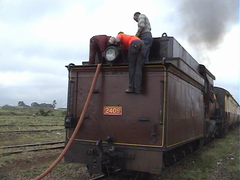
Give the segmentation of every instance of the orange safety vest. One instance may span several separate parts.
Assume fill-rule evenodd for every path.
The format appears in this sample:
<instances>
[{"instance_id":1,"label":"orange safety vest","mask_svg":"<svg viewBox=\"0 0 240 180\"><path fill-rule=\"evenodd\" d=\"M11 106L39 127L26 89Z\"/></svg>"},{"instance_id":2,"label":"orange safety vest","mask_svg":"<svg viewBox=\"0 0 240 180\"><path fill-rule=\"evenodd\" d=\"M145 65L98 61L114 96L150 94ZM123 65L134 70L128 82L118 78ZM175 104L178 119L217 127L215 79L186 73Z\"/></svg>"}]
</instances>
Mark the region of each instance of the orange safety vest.
<instances>
[{"instance_id":1,"label":"orange safety vest","mask_svg":"<svg viewBox=\"0 0 240 180\"><path fill-rule=\"evenodd\" d=\"M115 38L120 39L120 43L122 44L124 50L128 50L130 45L133 40L140 40L138 37L124 34L120 34Z\"/></svg>"}]
</instances>

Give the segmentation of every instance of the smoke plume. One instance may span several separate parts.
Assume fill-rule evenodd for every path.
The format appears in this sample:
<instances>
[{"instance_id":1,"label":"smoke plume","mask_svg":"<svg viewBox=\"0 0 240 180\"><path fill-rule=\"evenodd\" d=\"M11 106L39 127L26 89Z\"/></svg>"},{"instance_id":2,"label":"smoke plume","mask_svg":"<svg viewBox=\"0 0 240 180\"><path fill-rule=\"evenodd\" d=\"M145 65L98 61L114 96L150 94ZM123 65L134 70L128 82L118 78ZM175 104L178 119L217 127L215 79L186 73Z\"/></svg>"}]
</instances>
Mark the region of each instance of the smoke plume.
<instances>
[{"instance_id":1,"label":"smoke plume","mask_svg":"<svg viewBox=\"0 0 240 180\"><path fill-rule=\"evenodd\" d=\"M186 37L190 44L195 46L199 49L212 51L217 49L223 40L223 38L226 34L232 27L238 23L238 6L239 8L238 0L180 0L177 15L179 27L179 32Z\"/></svg>"}]
</instances>

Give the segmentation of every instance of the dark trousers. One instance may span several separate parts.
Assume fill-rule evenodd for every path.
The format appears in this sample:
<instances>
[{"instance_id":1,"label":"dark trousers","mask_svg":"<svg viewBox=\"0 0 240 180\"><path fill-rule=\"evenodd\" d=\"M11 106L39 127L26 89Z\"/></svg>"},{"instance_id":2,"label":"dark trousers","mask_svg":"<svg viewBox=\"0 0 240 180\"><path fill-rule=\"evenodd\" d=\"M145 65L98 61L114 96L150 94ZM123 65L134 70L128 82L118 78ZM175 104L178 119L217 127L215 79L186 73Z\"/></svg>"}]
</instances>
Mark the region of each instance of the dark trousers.
<instances>
[{"instance_id":1,"label":"dark trousers","mask_svg":"<svg viewBox=\"0 0 240 180\"><path fill-rule=\"evenodd\" d=\"M140 38L144 43L145 47L144 58L144 62L148 62L149 61L149 57L150 49L152 45L153 39L151 33L146 33L148 34L144 34L140 36Z\"/></svg>"},{"instance_id":2,"label":"dark trousers","mask_svg":"<svg viewBox=\"0 0 240 180\"><path fill-rule=\"evenodd\" d=\"M134 91L140 93L141 89L142 79L142 69L144 62L143 55L144 57L144 43L140 40L135 40L131 42L128 52L129 68L129 89L130 91Z\"/></svg>"}]
</instances>

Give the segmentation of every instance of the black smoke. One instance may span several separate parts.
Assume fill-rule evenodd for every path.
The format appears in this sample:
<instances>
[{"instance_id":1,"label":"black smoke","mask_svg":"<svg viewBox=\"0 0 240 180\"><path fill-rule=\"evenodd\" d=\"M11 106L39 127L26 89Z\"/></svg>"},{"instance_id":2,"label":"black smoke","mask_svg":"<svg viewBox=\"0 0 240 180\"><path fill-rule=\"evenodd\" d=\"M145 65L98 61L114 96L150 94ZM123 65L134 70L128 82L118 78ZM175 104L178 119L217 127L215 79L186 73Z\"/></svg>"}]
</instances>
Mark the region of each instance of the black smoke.
<instances>
[{"instance_id":1,"label":"black smoke","mask_svg":"<svg viewBox=\"0 0 240 180\"><path fill-rule=\"evenodd\" d=\"M239 4L238 0L179 0L178 2L177 15L175 19L177 19L178 28L178 32L187 39L190 44L191 45L195 46L199 49L212 51L217 49L222 42L225 35L230 31L233 26L238 24L238 12Z\"/></svg>"}]
</instances>

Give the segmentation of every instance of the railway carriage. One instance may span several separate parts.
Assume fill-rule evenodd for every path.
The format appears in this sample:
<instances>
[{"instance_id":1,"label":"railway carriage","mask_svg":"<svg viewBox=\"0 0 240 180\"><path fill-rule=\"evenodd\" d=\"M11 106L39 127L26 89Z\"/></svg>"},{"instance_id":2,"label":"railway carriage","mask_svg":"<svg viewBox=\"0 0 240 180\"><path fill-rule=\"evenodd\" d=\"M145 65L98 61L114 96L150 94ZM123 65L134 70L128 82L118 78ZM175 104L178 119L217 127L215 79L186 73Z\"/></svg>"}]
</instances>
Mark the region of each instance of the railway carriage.
<instances>
[{"instance_id":1,"label":"railway carriage","mask_svg":"<svg viewBox=\"0 0 240 180\"><path fill-rule=\"evenodd\" d=\"M125 90L128 86L128 64L119 51L119 47L108 47L104 55L107 63L102 65L90 102L89 106L86 112L81 126L74 140L65 156L65 161L86 164L90 173L100 173L109 174L119 169L146 172L153 174L160 174L165 167L170 166L180 159L206 144L207 140L214 136L217 128L216 117L220 117L219 109L223 108L214 97L214 83L215 77L204 65L200 65L173 37L169 37L164 33L162 37L154 38L150 54L150 61L144 65L143 70L142 89L141 94L129 93L125 93ZM79 118L83 110L96 69L96 65L85 64L79 65L70 64L67 66L69 73L68 100L67 115L65 119L66 135L67 142L73 133ZM225 114L224 118L229 117L228 122L235 121L239 113L234 111L234 115L224 110ZM234 100L234 108L239 107L238 103ZM114 61L112 57L119 55L118 60ZM225 95L225 103L232 102L227 100ZM217 97L222 98L220 94Z\"/></svg>"},{"instance_id":2,"label":"railway carriage","mask_svg":"<svg viewBox=\"0 0 240 180\"><path fill-rule=\"evenodd\" d=\"M214 87L214 91L218 100L220 109L221 109L220 113L219 126L220 129L223 134L226 134L231 128L236 127L239 121L239 105L237 102L227 90L223 88L219 87Z\"/></svg>"}]
</instances>

